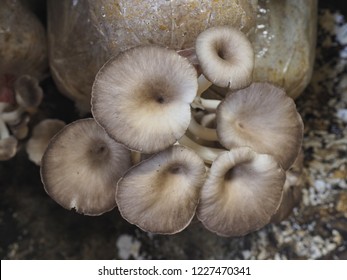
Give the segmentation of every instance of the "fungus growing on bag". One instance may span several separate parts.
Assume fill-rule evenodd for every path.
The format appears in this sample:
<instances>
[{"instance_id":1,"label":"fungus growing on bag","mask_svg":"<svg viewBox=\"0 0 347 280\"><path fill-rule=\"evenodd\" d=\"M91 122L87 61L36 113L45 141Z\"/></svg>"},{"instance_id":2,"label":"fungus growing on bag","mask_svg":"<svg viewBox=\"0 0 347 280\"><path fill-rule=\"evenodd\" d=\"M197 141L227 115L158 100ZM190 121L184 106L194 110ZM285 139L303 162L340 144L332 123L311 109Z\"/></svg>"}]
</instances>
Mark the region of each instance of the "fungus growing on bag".
<instances>
[{"instance_id":1,"label":"fungus growing on bag","mask_svg":"<svg viewBox=\"0 0 347 280\"><path fill-rule=\"evenodd\" d=\"M41 102L43 97L43 93L41 88L37 79L26 74L15 79L15 77L11 77L11 81L10 85L6 84L0 90L0 128L2 136L1 153L0 160L8 160L16 155L19 140L24 140L27 136L29 132L28 124L30 120L30 115L34 113ZM3 139L10 137L10 139L5 140Z\"/></svg>"},{"instance_id":2,"label":"fungus growing on bag","mask_svg":"<svg viewBox=\"0 0 347 280\"><path fill-rule=\"evenodd\" d=\"M131 48L112 58L100 69L94 80L91 99L93 119L79 120L65 127L52 138L42 158L41 175L47 193L62 206L89 215L100 215L116 206L124 219L145 231L162 234L173 234L181 231L188 226L195 214L207 229L223 236L241 236L284 218L291 210L297 193L292 194L291 186L295 170L290 168L297 157L302 144L303 132L303 123L293 100L286 96L283 90L268 83L251 83L254 60L252 45L243 33L230 27L223 26L209 29L199 35L196 44L197 61L191 48L186 54L194 63L199 62L195 67L177 52L163 47L150 45ZM229 89L227 96L215 93L209 87L212 83ZM42 143L35 131L33 137L28 144L28 152ZM37 164L41 156L30 156ZM200 70L204 73L197 78L197 74Z\"/></svg>"}]
</instances>

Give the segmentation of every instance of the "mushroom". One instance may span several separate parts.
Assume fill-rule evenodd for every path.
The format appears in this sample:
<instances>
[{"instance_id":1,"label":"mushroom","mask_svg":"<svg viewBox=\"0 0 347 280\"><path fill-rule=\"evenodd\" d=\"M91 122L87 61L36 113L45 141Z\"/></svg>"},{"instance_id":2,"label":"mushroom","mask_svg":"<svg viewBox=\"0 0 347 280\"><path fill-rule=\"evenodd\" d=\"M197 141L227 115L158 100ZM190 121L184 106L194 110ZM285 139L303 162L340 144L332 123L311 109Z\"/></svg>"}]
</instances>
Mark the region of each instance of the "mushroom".
<instances>
[{"instance_id":1,"label":"mushroom","mask_svg":"<svg viewBox=\"0 0 347 280\"><path fill-rule=\"evenodd\" d=\"M209 86L208 81L220 87L227 87L232 90L241 88L247 86L251 83L254 64L254 54L252 45L245 34L239 30L230 26L219 26L209 28L199 34L196 40L196 54L200 64L203 74L204 75L199 77L201 92ZM208 80L206 82L205 76Z\"/></svg>"},{"instance_id":2,"label":"mushroom","mask_svg":"<svg viewBox=\"0 0 347 280\"><path fill-rule=\"evenodd\" d=\"M117 185L116 198L118 208L122 216L129 222L136 225L143 230L154 233L169 234L173 234L181 231L188 226L195 214L196 208L198 203L200 190L205 178L205 167L203 162L197 154L188 148L179 145L175 145L156 154L150 158L143 161L129 170L119 181Z\"/></svg>"},{"instance_id":3,"label":"mushroom","mask_svg":"<svg viewBox=\"0 0 347 280\"><path fill-rule=\"evenodd\" d=\"M98 215L111 210L117 205L114 198L117 181L131 165L131 158L130 151L109 137L102 127L99 126L92 118L88 119L80 119L66 126L55 135L50 142L42 158L41 165L41 177L45 190L51 198L63 207L67 209L75 209L77 213L82 213L86 215Z\"/></svg>"},{"instance_id":4,"label":"mushroom","mask_svg":"<svg viewBox=\"0 0 347 280\"><path fill-rule=\"evenodd\" d=\"M197 216L204 226L211 231L223 236L242 236L252 231L257 230L270 222L271 216L275 213L279 206L282 196L283 186L285 179L285 172L271 155L259 154L246 147L237 148L221 153L212 164L207 178L201 190L201 196L197 211Z\"/></svg>"},{"instance_id":5,"label":"mushroom","mask_svg":"<svg viewBox=\"0 0 347 280\"><path fill-rule=\"evenodd\" d=\"M32 135L26 145L26 150L31 161L40 166L42 157L49 143L53 136L57 133L66 125L63 121L56 119L45 119L36 125L33 129Z\"/></svg>"},{"instance_id":6,"label":"mushroom","mask_svg":"<svg viewBox=\"0 0 347 280\"><path fill-rule=\"evenodd\" d=\"M303 178L303 163L304 155L302 149L294 163L290 168L290 169L286 171L286 180L284 186L283 197L280 206L274 216L272 217L271 222L278 223L284 220L289 217L292 212L294 207L297 206L300 201L302 196Z\"/></svg>"},{"instance_id":7,"label":"mushroom","mask_svg":"<svg viewBox=\"0 0 347 280\"><path fill-rule=\"evenodd\" d=\"M183 135L189 126L190 118L190 105L196 95L197 89L197 82L196 71L186 58L182 57L173 50L157 46L140 46L126 51L116 57L109 60L99 71L95 79L92 90L92 113L95 119L107 132L113 138L131 149L146 153L155 153L172 145Z\"/></svg>"},{"instance_id":8,"label":"mushroom","mask_svg":"<svg viewBox=\"0 0 347 280\"><path fill-rule=\"evenodd\" d=\"M297 157L300 150L303 137L303 122L294 102L283 90L268 83L254 83L248 87L227 95L218 107L217 114L217 133L220 143L228 149L244 146L251 147L255 152L273 155L286 171L292 165Z\"/></svg>"},{"instance_id":9,"label":"mushroom","mask_svg":"<svg viewBox=\"0 0 347 280\"><path fill-rule=\"evenodd\" d=\"M40 104L42 100L43 96L43 92L42 89L39 84L39 81L35 78L28 75L23 75L16 79L16 80L14 84L14 88L16 101L19 106L26 109L28 111L32 111L36 109Z\"/></svg>"},{"instance_id":10,"label":"mushroom","mask_svg":"<svg viewBox=\"0 0 347 280\"><path fill-rule=\"evenodd\" d=\"M8 160L14 156L16 154L18 141L15 137L11 136L7 127L4 121L0 118L0 161L3 161ZM0 103L0 108L5 107L1 105L5 105L2 103Z\"/></svg>"},{"instance_id":11,"label":"mushroom","mask_svg":"<svg viewBox=\"0 0 347 280\"><path fill-rule=\"evenodd\" d=\"M16 153L17 149L18 142L16 138L10 135L9 129L8 128L5 122L2 117L3 113L1 112L3 111L10 106L9 104L4 102L0 102L0 161L3 161L11 159Z\"/></svg>"}]
</instances>

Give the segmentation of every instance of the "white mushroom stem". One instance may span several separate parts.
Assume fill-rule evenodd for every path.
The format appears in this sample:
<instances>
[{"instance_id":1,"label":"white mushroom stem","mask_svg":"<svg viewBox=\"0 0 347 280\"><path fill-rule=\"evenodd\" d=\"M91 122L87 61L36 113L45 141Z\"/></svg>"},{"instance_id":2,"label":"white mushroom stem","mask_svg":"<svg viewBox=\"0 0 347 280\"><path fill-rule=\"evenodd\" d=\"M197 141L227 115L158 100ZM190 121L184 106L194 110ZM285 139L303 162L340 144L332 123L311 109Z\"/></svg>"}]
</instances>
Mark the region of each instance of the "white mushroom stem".
<instances>
[{"instance_id":1,"label":"white mushroom stem","mask_svg":"<svg viewBox=\"0 0 347 280\"><path fill-rule=\"evenodd\" d=\"M206 99L201 97L201 94L207 90L212 84L213 83L208 80L207 80L203 74L201 74L198 79L198 90L195 98L192 104L193 109L194 108L198 108L204 110L211 111L209 112L214 112L221 101L220 100L212 99Z\"/></svg>"},{"instance_id":2,"label":"white mushroom stem","mask_svg":"<svg viewBox=\"0 0 347 280\"><path fill-rule=\"evenodd\" d=\"M0 140L3 139L4 139L10 136L10 134L5 122L2 116L4 114L3 112L9 105L9 104L4 102L0 102Z\"/></svg>"},{"instance_id":3,"label":"white mushroom stem","mask_svg":"<svg viewBox=\"0 0 347 280\"><path fill-rule=\"evenodd\" d=\"M3 139L8 138L10 135L9 131L5 123L1 117L0 119L0 140Z\"/></svg>"},{"instance_id":4,"label":"white mushroom stem","mask_svg":"<svg viewBox=\"0 0 347 280\"><path fill-rule=\"evenodd\" d=\"M198 87L197 96L200 97L202 93L206 91L212 84L212 82L207 79L206 78L202 73L198 78Z\"/></svg>"},{"instance_id":5,"label":"white mushroom stem","mask_svg":"<svg viewBox=\"0 0 347 280\"><path fill-rule=\"evenodd\" d=\"M197 95L191 105L193 109L198 108L205 111L211 112L215 112L218 106L221 102L221 100L211 99L206 99L198 96Z\"/></svg>"},{"instance_id":6,"label":"white mushroom stem","mask_svg":"<svg viewBox=\"0 0 347 280\"><path fill-rule=\"evenodd\" d=\"M204 115L201 119L201 125L205 127L210 127L215 120L216 119L216 115L215 113L212 113Z\"/></svg>"},{"instance_id":7,"label":"white mushroom stem","mask_svg":"<svg viewBox=\"0 0 347 280\"><path fill-rule=\"evenodd\" d=\"M192 115L191 120L188 129L188 130L198 138L210 141L218 141L218 139L216 129L213 129L205 127L201 125L197 122L193 116Z\"/></svg>"},{"instance_id":8,"label":"white mushroom stem","mask_svg":"<svg viewBox=\"0 0 347 280\"><path fill-rule=\"evenodd\" d=\"M225 151L226 150L216 148L206 147L198 144L189 138L188 136L184 135L183 137L178 140L179 144L188 147L192 149L203 159L205 163L211 164L216 158L218 155Z\"/></svg>"}]
</instances>

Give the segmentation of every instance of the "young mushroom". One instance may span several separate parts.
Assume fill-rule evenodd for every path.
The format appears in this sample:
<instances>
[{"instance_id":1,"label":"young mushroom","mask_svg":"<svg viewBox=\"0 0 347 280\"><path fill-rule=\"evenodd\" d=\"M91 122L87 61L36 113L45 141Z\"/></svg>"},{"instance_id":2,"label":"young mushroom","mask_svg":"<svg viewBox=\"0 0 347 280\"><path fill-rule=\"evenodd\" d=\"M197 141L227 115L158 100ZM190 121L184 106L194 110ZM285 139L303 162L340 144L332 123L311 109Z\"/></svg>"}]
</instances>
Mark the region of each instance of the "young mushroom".
<instances>
[{"instance_id":1,"label":"young mushroom","mask_svg":"<svg viewBox=\"0 0 347 280\"><path fill-rule=\"evenodd\" d=\"M200 189L205 179L205 167L201 158L190 149L179 145L175 145L156 154L150 158L143 161L129 170L117 184L116 199L119 211L124 218L129 222L136 225L145 231L163 234L173 234L181 231L188 226L194 216L199 199Z\"/></svg>"},{"instance_id":2,"label":"young mushroom","mask_svg":"<svg viewBox=\"0 0 347 280\"><path fill-rule=\"evenodd\" d=\"M245 34L239 30L230 26L220 26L207 29L199 34L196 40L196 52L203 74L203 75L199 77L199 87L202 89L198 92L203 92L212 83L220 87L228 88L232 90L241 88L247 86L251 83L254 64L254 54L252 45ZM205 76L208 80L206 82Z\"/></svg>"},{"instance_id":3,"label":"young mushroom","mask_svg":"<svg viewBox=\"0 0 347 280\"><path fill-rule=\"evenodd\" d=\"M109 137L102 127L101 127L92 119L81 119L66 126L55 135L50 142L42 158L41 165L41 178L46 191L58 204L67 209L75 209L77 213L82 213L86 215L98 215L111 210L117 205L114 198L117 181L131 165L131 158L129 150Z\"/></svg>"},{"instance_id":4,"label":"young mushroom","mask_svg":"<svg viewBox=\"0 0 347 280\"><path fill-rule=\"evenodd\" d=\"M264 154L259 154L246 147L232 149L219 155L212 165L207 178L201 190L201 196L197 211L197 216L204 226L211 231L223 236L242 236L248 233L259 229L269 223L272 216L278 208L281 200L284 181L285 181L285 172L272 156Z\"/></svg>"},{"instance_id":5,"label":"young mushroom","mask_svg":"<svg viewBox=\"0 0 347 280\"><path fill-rule=\"evenodd\" d=\"M12 136L9 136L5 138L0 138L0 161L5 161L10 159L15 156L15 155L17 151L18 142L16 138Z\"/></svg>"},{"instance_id":6,"label":"young mushroom","mask_svg":"<svg viewBox=\"0 0 347 280\"><path fill-rule=\"evenodd\" d=\"M244 146L251 147L255 152L273 155L286 171L293 164L300 150L303 137L303 122L297 110L294 102L283 90L268 83L253 83L248 87L227 95L218 107L217 112L217 133L220 143L228 149Z\"/></svg>"},{"instance_id":7,"label":"young mushroom","mask_svg":"<svg viewBox=\"0 0 347 280\"><path fill-rule=\"evenodd\" d=\"M142 46L130 49L111 59L102 67L96 76L92 90L92 112L95 119L107 132L113 138L131 149L146 153L155 153L172 145L186 132L190 122L190 105L196 95L197 89L197 75L195 69L186 58L182 57L173 50L157 46Z\"/></svg>"},{"instance_id":8,"label":"young mushroom","mask_svg":"<svg viewBox=\"0 0 347 280\"><path fill-rule=\"evenodd\" d=\"M66 125L64 121L56 119L45 119L36 125L33 130L32 135L26 145L26 150L28 154L30 160L37 165L41 165L41 160L44 153L49 143L53 136L57 133Z\"/></svg>"},{"instance_id":9,"label":"young mushroom","mask_svg":"<svg viewBox=\"0 0 347 280\"><path fill-rule=\"evenodd\" d=\"M15 80L14 86L15 96L17 104L21 107L30 112L36 109L40 104L43 98L43 93L42 89L39 84L39 82L36 78L32 77L29 75L23 75L19 77Z\"/></svg>"}]
</instances>

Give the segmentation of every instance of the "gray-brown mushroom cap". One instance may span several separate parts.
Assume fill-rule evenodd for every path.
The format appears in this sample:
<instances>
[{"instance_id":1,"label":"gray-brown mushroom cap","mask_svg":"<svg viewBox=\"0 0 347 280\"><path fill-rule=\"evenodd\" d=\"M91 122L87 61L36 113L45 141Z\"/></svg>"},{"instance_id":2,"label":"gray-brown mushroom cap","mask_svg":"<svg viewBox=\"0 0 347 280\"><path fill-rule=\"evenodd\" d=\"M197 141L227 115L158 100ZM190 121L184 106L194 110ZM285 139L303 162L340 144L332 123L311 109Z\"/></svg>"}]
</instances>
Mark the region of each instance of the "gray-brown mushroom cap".
<instances>
[{"instance_id":1,"label":"gray-brown mushroom cap","mask_svg":"<svg viewBox=\"0 0 347 280\"><path fill-rule=\"evenodd\" d=\"M238 89L247 86L251 83L254 64L254 54L252 45L244 33L237 29L229 26L221 26L217 27L212 27L199 34L196 41L196 52L203 74L214 84L220 87L234 89Z\"/></svg>"},{"instance_id":2,"label":"gray-brown mushroom cap","mask_svg":"<svg viewBox=\"0 0 347 280\"><path fill-rule=\"evenodd\" d=\"M252 231L257 230L270 222L271 217L276 211L281 201L283 186L285 179L285 172L271 155L259 154L246 147L233 149L218 156L216 160L213 162L206 181L202 187L200 201L197 210L197 216L204 226L211 231L223 236L242 236Z\"/></svg>"},{"instance_id":3,"label":"gray-brown mushroom cap","mask_svg":"<svg viewBox=\"0 0 347 280\"><path fill-rule=\"evenodd\" d=\"M196 208L198 203L200 190L205 178L205 167L201 158L193 151L183 146L175 145L161 152L131 168L117 184L116 199L119 211L124 218L129 222L138 226L143 230L155 233L166 234L171 234L179 232L188 226L195 214Z\"/></svg>"},{"instance_id":4,"label":"gray-brown mushroom cap","mask_svg":"<svg viewBox=\"0 0 347 280\"><path fill-rule=\"evenodd\" d=\"M197 90L197 74L193 66L184 58L172 50L157 46L143 46L127 50L115 58L108 61L100 70L95 79L92 90L92 113L96 120L107 132L113 138L131 149L147 153L154 153L164 149L175 143L177 139L183 136L188 127L190 120L190 103L194 100Z\"/></svg>"},{"instance_id":5,"label":"gray-brown mushroom cap","mask_svg":"<svg viewBox=\"0 0 347 280\"><path fill-rule=\"evenodd\" d=\"M16 80L14 84L14 88L16 95L16 102L21 106L24 108L29 109L33 109L39 106L41 102L43 97L43 93L42 89L39 84L39 82L36 78L32 77L29 75L22 75Z\"/></svg>"},{"instance_id":6,"label":"gray-brown mushroom cap","mask_svg":"<svg viewBox=\"0 0 347 280\"><path fill-rule=\"evenodd\" d=\"M75 209L78 213L82 213L88 215L99 215L112 209L117 205L114 198L117 181L131 165L131 160L130 151L120 144L111 139L103 129L92 119L81 119L66 126L55 135L49 144L42 158L41 167L41 178L47 193L59 204L67 209Z\"/></svg>"},{"instance_id":7,"label":"gray-brown mushroom cap","mask_svg":"<svg viewBox=\"0 0 347 280\"><path fill-rule=\"evenodd\" d=\"M278 223L284 220L289 217L295 207L300 203L302 196L302 190L304 183L303 174L303 165L304 155L302 149L294 163L290 168L290 169L286 171L286 180L284 184L283 191L283 195L282 200L278 209L273 217L272 216L271 222Z\"/></svg>"},{"instance_id":8,"label":"gray-brown mushroom cap","mask_svg":"<svg viewBox=\"0 0 347 280\"><path fill-rule=\"evenodd\" d=\"M269 154L273 155L286 171L292 165L297 157L301 147L303 136L303 122L297 110L294 102L283 90L268 83L253 83L247 88L228 94L218 107L217 112L217 135L222 145L229 149L236 147L247 146L259 153Z\"/></svg>"},{"instance_id":9,"label":"gray-brown mushroom cap","mask_svg":"<svg viewBox=\"0 0 347 280\"><path fill-rule=\"evenodd\" d=\"M44 153L52 137L62 129L66 124L62 120L54 119L45 119L36 125L33 130L32 135L28 142L27 141L26 150L30 160L39 166L41 164L41 160Z\"/></svg>"}]
</instances>

